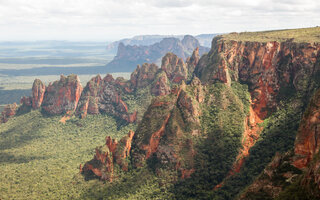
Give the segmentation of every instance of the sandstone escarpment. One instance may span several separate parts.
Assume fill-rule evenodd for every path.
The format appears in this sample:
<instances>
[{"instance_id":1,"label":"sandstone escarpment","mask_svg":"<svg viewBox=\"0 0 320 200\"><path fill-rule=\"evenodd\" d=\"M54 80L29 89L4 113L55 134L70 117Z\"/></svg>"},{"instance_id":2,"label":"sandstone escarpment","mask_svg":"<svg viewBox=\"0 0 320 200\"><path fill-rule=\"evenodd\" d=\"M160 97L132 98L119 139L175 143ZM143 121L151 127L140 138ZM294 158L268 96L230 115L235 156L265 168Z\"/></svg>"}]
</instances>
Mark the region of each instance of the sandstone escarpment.
<instances>
[{"instance_id":1,"label":"sandstone escarpment","mask_svg":"<svg viewBox=\"0 0 320 200\"><path fill-rule=\"evenodd\" d=\"M310 101L309 105L300 123L295 142L294 150L286 153L282 155L278 154L274 157L271 163L265 168L263 172L247 189L242 195L240 199L257 199L257 196L263 194L273 198L283 195L286 193L298 192L300 190L312 197L316 198L320 197L319 171L320 167L319 156L319 133L318 128L320 124L319 116L320 112L320 90L318 89ZM291 185L295 185L295 191L286 191ZM310 197L305 196L306 200Z\"/></svg>"},{"instance_id":2,"label":"sandstone escarpment","mask_svg":"<svg viewBox=\"0 0 320 200\"><path fill-rule=\"evenodd\" d=\"M233 81L243 83L248 85L251 98L250 114L244 123L245 129L242 139L242 147L233 166L233 170L229 173L239 172L244 161L244 158L248 156L251 148L257 140L262 129L259 125L263 120L267 118L279 107L281 99L297 93L303 96L308 96L315 86L314 80L317 80L316 76L320 73L319 60L320 45L316 43L312 44L305 43L279 42L246 42L242 41L224 40L221 36L213 39L211 51L200 59L194 73L204 84L211 84L217 82L222 82L229 86Z\"/></svg>"},{"instance_id":3,"label":"sandstone escarpment","mask_svg":"<svg viewBox=\"0 0 320 200\"><path fill-rule=\"evenodd\" d=\"M85 177L89 179L91 178L98 177L102 180L106 180L111 182L118 176L119 170L126 171L128 170L129 154L131 148L131 144L134 133L133 131L129 131L128 135L123 137L119 142L115 140L108 136L106 138L106 144L100 147L96 148L96 154L92 160L87 162L83 167L80 167L80 172L85 175Z\"/></svg>"},{"instance_id":4,"label":"sandstone escarpment","mask_svg":"<svg viewBox=\"0 0 320 200\"><path fill-rule=\"evenodd\" d=\"M319 55L320 45L315 43L313 44L304 43L276 42L255 42L227 41L218 37L213 40L211 51L200 59L199 64L194 73L205 83L219 81L229 84L233 81L239 81L248 84L252 98L254 110L261 119L263 119L270 115L277 107L278 103L277 98L288 90L293 91L306 92L310 86L312 77L319 73Z\"/></svg>"}]
</instances>

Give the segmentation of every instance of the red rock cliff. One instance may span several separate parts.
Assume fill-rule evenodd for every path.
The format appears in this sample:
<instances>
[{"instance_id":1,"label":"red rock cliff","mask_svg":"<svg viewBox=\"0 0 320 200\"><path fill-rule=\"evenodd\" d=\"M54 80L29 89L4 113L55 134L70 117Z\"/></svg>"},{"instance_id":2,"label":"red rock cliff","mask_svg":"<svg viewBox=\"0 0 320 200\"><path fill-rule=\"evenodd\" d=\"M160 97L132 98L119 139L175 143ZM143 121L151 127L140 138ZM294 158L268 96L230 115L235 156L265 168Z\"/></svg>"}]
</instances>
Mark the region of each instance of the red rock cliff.
<instances>
[{"instance_id":1,"label":"red rock cliff","mask_svg":"<svg viewBox=\"0 0 320 200\"><path fill-rule=\"evenodd\" d=\"M43 101L42 104L42 109L48 113L49 114L63 114L68 112L72 112L76 110L81 94L83 89L81 85L80 81L77 75L70 75L67 77L61 75L60 80L49 84L44 95Z\"/></svg>"},{"instance_id":2,"label":"red rock cliff","mask_svg":"<svg viewBox=\"0 0 320 200\"><path fill-rule=\"evenodd\" d=\"M93 78L88 82L82 93L79 104L78 108L78 112L82 118L89 114L108 113L121 118L121 119L125 120L130 123L136 122L136 112L132 113L133 114L128 113L128 107L126 103L121 99L121 89L126 86L126 82L122 82L122 81L118 79L114 80L112 75L108 74L103 80L99 75Z\"/></svg>"},{"instance_id":3,"label":"red rock cliff","mask_svg":"<svg viewBox=\"0 0 320 200\"><path fill-rule=\"evenodd\" d=\"M310 78L313 74L317 73L320 69L315 67L319 56L320 44L316 44L281 42L268 42L264 43L256 42L226 41L218 37L213 40L211 51L200 59L198 66L196 67L195 74L204 82L211 82L220 81L229 84L233 81L239 81L248 84L253 103L253 109L261 119L265 118L275 110L278 104L277 97L280 93L280 89L284 89L292 87L298 91L307 90Z\"/></svg>"}]
</instances>

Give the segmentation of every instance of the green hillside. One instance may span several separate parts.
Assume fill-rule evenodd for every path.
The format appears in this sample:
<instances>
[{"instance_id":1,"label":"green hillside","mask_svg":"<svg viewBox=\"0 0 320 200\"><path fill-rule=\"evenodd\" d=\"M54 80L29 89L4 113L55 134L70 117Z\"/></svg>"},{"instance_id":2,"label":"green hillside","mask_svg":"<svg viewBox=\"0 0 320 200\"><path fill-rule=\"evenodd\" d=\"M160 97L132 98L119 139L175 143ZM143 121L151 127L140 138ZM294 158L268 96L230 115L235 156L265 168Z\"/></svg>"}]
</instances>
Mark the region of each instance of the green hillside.
<instances>
[{"instance_id":1,"label":"green hillside","mask_svg":"<svg viewBox=\"0 0 320 200\"><path fill-rule=\"evenodd\" d=\"M84 163L88 160L92 159L95 147L104 143L106 135L110 135L113 138L119 139L131 129L135 130L135 124L117 128L116 121L111 117L104 115L90 115L85 119L81 120L74 117L65 124L59 122L61 116L50 117L45 117L38 111L32 111L32 112L12 118L5 124L1 124L0 129L0 199L78 199L93 185L100 185L98 180L84 181L83 177L79 175L79 165Z\"/></svg>"},{"instance_id":2,"label":"green hillside","mask_svg":"<svg viewBox=\"0 0 320 200\"><path fill-rule=\"evenodd\" d=\"M320 27L315 27L311 28L294 29L280 30L265 31L259 32L251 32L233 33L222 35L222 38L226 40L245 41L267 42L272 41L284 42L289 40L293 40L293 42L298 42L296 43L303 42L320 42Z\"/></svg>"}]
</instances>

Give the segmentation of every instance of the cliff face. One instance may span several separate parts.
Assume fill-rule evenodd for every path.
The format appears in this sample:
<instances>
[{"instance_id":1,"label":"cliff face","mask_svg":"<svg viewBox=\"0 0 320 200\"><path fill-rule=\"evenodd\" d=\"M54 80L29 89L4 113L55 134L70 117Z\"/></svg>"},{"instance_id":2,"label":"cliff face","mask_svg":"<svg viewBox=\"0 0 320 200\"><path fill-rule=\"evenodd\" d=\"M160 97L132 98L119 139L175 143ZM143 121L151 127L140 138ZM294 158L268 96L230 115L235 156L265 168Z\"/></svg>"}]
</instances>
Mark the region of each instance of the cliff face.
<instances>
[{"instance_id":1,"label":"cliff face","mask_svg":"<svg viewBox=\"0 0 320 200\"><path fill-rule=\"evenodd\" d=\"M240 82L248 85L251 98L249 117L245 120L245 130L243 134L240 151L229 175L235 174L235 172L239 172L246 158L249 154L251 148L260 137L260 133L263 129L260 124L273 113L279 107L281 100L285 97L287 98L296 93L303 95L307 98L315 87L315 81L320 71L319 60L320 45L316 43L312 44L308 43L276 42L249 42L225 40L218 37L213 40L211 51L206 55L202 56L195 70L195 75L198 76L203 83L209 84L221 82L229 86L234 82ZM301 159L299 162L305 162ZM220 184L215 187L221 187Z\"/></svg>"},{"instance_id":2,"label":"cliff face","mask_svg":"<svg viewBox=\"0 0 320 200\"><path fill-rule=\"evenodd\" d=\"M211 51L200 58L198 48L185 62L175 54L168 53L163 57L160 70L156 65L143 65L138 67L132 75L129 83L123 84L127 91L131 92L150 85L150 81L154 80L151 85L151 93L158 97L154 99L139 124L132 142L131 161L134 167L140 167L146 164L161 175L161 169L169 169L177 172L180 178L186 178L195 173L199 177L199 171L205 170L205 161L199 161L199 157L208 156L213 157L211 162L215 162L217 156L221 156L224 169L219 176L212 175L214 184L211 188L219 189L229 177L239 173L251 150L258 140L263 129L262 123L278 109L281 100L290 95L297 93L307 97L316 86L314 81L319 71L319 54L320 46L315 44L284 42L246 42L226 40L216 37L213 41ZM295 162L304 162L303 159L309 159L311 150L318 142L313 139L300 139L302 146L308 146L308 150L299 150L301 160ZM228 156L222 155L218 152L213 156L207 149L211 144L213 151L223 151ZM207 166L213 170L221 170L217 167L212 166ZM283 173L283 177L291 178L293 177ZM194 144L200 140L203 144ZM190 85L184 85L191 80ZM249 87L243 87L243 83ZM280 190L274 194L280 194Z\"/></svg>"},{"instance_id":3,"label":"cliff face","mask_svg":"<svg viewBox=\"0 0 320 200\"><path fill-rule=\"evenodd\" d=\"M201 58L200 63L194 73L205 83L219 81L229 84L233 81L239 81L248 84L253 103L253 109L261 119L268 117L276 108L278 103L277 98L282 91L292 89L296 91L306 91L311 83L309 79L319 72L317 65L320 47L320 44L311 44L283 42L268 42L264 43L256 42L241 42L220 40L220 37L213 40L211 52L208 55Z\"/></svg>"},{"instance_id":4,"label":"cliff face","mask_svg":"<svg viewBox=\"0 0 320 200\"><path fill-rule=\"evenodd\" d=\"M263 172L248 188L242 195L240 199L258 199L259 195L269 196L273 198L279 197L281 199L288 198L290 192L292 196L298 197L298 192L302 190L305 199L320 198L319 169L320 169L319 154L319 142L318 138L320 133L317 129L320 125L319 115L320 111L320 89L318 89L310 101L307 109L305 112L300 124L297 134L293 151L290 151L282 155L278 154L274 157L271 163L265 168ZM289 188L293 186L293 190Z\"/></svg>"},{"instance_id":5,"label":"cliff face","mask_svg":"<svg viewBox=\"0 0 320 200\"><path fill-rule=\"evenodd\" d=\"M61 75L60 80L56 81L51 84L49 84L44 95L43 101L42 104L42 109L49 114L63 114L69 112L74 112L76 109L83 89L81 85L80 81L77 75L70 75L67 77Z\"/></svg>"},{"instance_id":6,"label":"cliff face","mask_svg":"<svg viewBox=\"0 0 320 200\"><path fill-rule=\"evenodd\" d=\"M287 127L273 122L283 119L281 115L289 116L289 110L279 111L292 101L292 109L298 108L296 114L300 118L311 95L319 86L320 62L320 44L314 43L275 42L277 41L263 42L226 40L222 38L213 39L211 51L200 58L198 47L186 61L173 53L167 53L162 59L161 68L154 64L146 64L139 65L128 80L121 78L114 79L110 74L103 78L97 76L91 79L82 92L78 79L72 76L63 78L45 88L42 83L35 83L33 97L21 100L27 105L34 105L54 114L60 114L77 109L79 116L84 117L88 114L108 113L128 122L138 122L138 128L119 141L107 137L105 145L96 149L95 158L85 164L81 171L87 178L98 177L104 180L113 181L123 171L133 168L146 167L161 176L168 172L173 172L173 184L184 178L179 184L174 185L175 189L184 184L189 186L188 191L183 187L184 196L197 194L204 191L222 197L225 191L224 186L229 189L234 185L238 189L230 196L235 197L257 174L262 173L240 198L245 199L257 199L261 193L273 198L280 196L293 184L303 187L313 186L311 191L317 197L319 189L319 138L320 94L318 90L311 100L298 129L297 121L295 117L287 125L293 133L298 132L293 152L289 151L291 143L284 141L278 142ZM137 118L136 111L129 111L135 100L139 103L152 98L154 99L137 108L148 108L141 120ZM186 37L183 43L188 51L198 42ZM276 154L275 144L287 143L279 148L283 154ZM140 52L137 56L150 53L148 48L145 52ZM172 41L171 49L180 45ZM119 51L119 56L126 57L126 53ZM254 175L242 173L245 169ZM8 108L9 117L14 112ZM264 154L252 154L261 150ZM255 169L247 168L254 165L258 165ZM275 154L274 160L266 166ZM160 42L159 45L168 45Z\"/></svg>"}]
</instances>

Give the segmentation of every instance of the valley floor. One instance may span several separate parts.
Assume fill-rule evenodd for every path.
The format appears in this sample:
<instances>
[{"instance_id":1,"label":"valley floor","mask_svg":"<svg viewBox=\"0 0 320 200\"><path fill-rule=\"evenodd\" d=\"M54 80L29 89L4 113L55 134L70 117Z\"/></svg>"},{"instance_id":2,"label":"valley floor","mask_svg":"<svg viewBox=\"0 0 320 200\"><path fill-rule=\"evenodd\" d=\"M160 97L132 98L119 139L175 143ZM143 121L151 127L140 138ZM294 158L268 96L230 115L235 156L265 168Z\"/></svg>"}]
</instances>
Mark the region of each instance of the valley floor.
<instances>
[{"instance_id":1,"label":"valley floor","mask_svg":"<svg viewBox=\"0 0 320 200\"><path fill-rule=\"evenodd\" d=\"M98 180L85 181L83 177L79 174L79 165L84 163L88 160L92 159L95 147L100 144L104 144L106 135L110 135L113 138L119 139L131 129L134 129L134 125L125 126L117 130L117 125L115 120L111 117L104 115L91 115L82 120L75 118L71 119L64 124L60 122L61 116L49 117L45 117L38 111L32 111L32 112L15 117L5 124L1 124L0 129L0 199L4 200L11 199L80 199L94 184L96 188L102 185Z\"/></svg>"}]
</instances>

